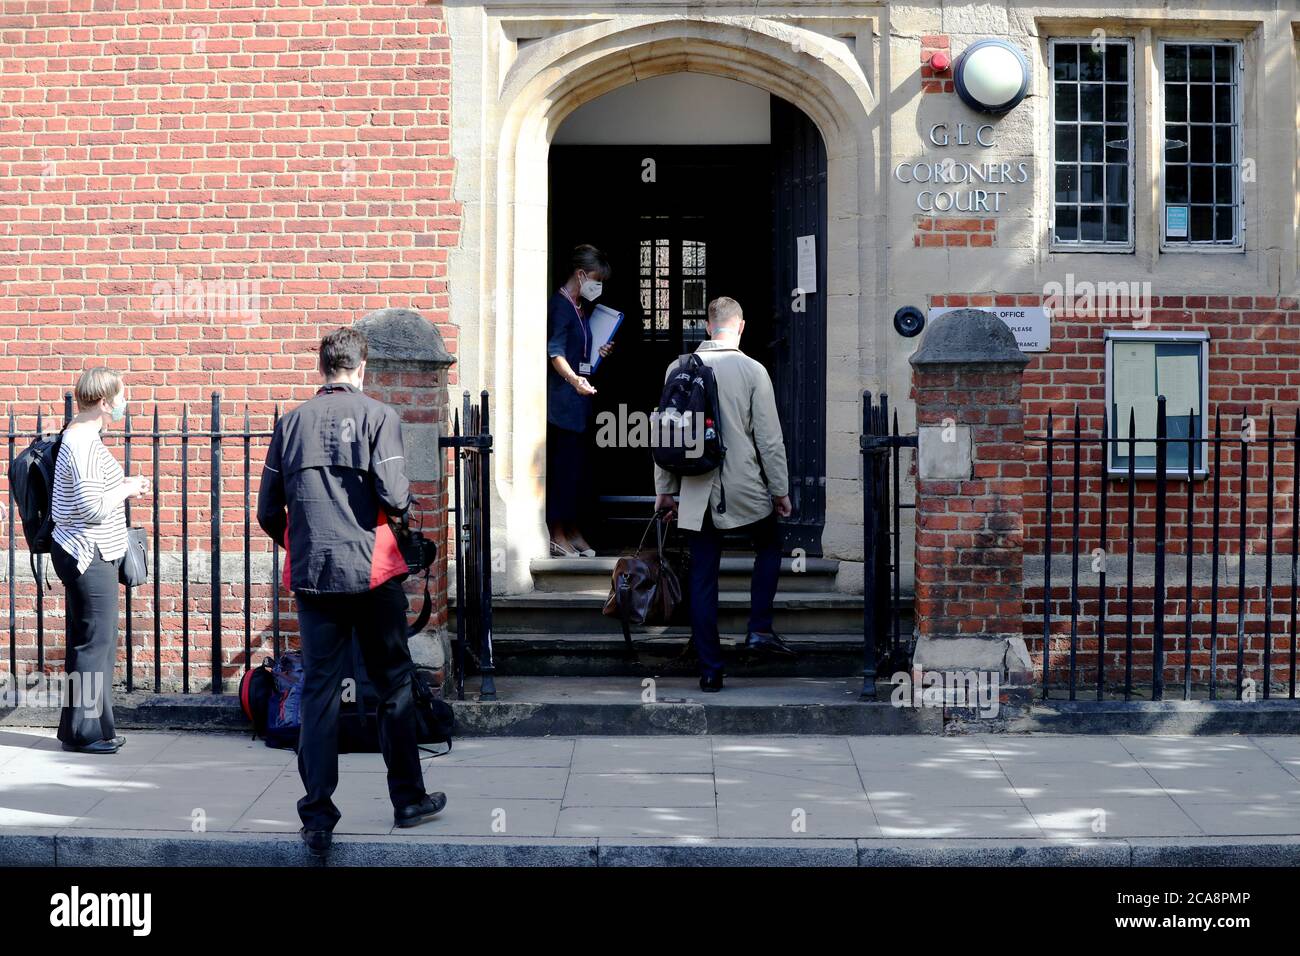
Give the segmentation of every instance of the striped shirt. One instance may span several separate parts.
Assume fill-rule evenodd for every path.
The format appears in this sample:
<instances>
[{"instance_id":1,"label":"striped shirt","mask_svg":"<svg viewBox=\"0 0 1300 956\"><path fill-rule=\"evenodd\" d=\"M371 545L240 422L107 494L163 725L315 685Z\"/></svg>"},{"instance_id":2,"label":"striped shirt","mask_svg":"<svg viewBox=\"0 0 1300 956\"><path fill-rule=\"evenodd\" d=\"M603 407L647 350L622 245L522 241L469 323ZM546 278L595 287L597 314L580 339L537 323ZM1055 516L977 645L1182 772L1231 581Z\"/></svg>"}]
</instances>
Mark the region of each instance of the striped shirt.
<instances>
[{"instance_id":1,"label":"striped shirt","mask_svg":"<svg viewBox=\"0 0 1300 956\"><path fill-rule=\"evenodd\" d=\"M70 555L76 558L78 570L82 574L93 561L96 544L104 560L113 561L125 554L127 546L127 532L124 509L123 470L103 443L96 428L74 427L65 431L55 467L52 510L54 524L53 539Z\"/></svg>"}]
</instances>

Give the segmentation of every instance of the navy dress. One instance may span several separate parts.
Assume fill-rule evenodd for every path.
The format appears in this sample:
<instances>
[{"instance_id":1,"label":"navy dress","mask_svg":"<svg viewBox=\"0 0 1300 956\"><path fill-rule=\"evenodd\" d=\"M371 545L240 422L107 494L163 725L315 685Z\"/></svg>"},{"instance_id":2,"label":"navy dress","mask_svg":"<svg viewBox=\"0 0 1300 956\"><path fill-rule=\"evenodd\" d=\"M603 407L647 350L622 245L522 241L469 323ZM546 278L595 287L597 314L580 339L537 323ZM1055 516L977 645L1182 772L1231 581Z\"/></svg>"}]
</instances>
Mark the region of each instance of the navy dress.
<instances>
[{"instance_id":1,"label":"navy dress","mask_svg":"<svg viewBox=\"0 0 1300 956\"><path fill-rule=\"evenodd\" d=\"M590 500L591 422L593 412L592 397L581 395L556 372L550 361L555 356L564 356L575 373L582 375L581 365L592 361L592 339L588 321L591 307L580 301L577 309L564 292L558 290L549 298L547 313L548 346L547 369L547 522L573 525L581 522L585 505Z\"/></svg>"}]
</instances>

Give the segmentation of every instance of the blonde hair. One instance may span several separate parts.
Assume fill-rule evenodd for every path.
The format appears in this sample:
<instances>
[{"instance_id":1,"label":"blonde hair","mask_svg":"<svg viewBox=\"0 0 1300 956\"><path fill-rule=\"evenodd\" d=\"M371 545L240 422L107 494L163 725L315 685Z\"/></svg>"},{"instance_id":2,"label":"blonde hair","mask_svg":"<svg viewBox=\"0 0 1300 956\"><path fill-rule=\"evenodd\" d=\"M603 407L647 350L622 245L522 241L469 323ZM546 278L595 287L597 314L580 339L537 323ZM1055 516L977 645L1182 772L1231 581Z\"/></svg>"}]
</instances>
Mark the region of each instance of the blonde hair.
<instances>
[{"instance_id":1,"label":"blonde hair","mask_svg":"<svg viewBox=\"0 0 1300 956\"><path fill-rule=\"evenodd\" d=\"M743 312L738 302L731 297L719 297L709 302L707 310L709 330L732 328L737 322L743 318Z\"/></svg>"},{"instance_id":2,"label":"blonde hair","mask_svg":"<svg viewBox=\"0 0 1300 956\"><path fill-rule=\"evenodd\" d=\"M121 377L111 369L101 366L87 369L81 373L75 387L75 397L79 409L83 410L95 406L101 401L113 398L122 387Z\"/></svg>"}]
</instances>

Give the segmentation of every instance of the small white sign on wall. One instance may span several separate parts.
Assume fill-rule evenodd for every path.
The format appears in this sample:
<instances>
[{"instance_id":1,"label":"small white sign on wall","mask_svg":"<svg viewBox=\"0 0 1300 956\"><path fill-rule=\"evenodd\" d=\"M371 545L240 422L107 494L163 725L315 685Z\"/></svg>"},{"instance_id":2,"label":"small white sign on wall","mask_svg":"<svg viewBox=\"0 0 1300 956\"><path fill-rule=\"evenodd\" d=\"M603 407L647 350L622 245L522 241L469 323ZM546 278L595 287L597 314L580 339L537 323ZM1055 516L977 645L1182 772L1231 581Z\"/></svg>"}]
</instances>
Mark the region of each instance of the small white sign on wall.
<instances>
[{"instance_id":1,"label":"small white sign on wall","mask_svg":"<svg viewBox=\"0 0 1300 956\"><path fill-rule=\"evenodd\" d=\"M1014 334L1019 348L1024 352L1043 352L1050 351L1050 314L1045 307L978 307L959 307L962 308L975 308L994 314L1006 324ZM928 321L932 321L945 314L956 311L958 307L931 308L928 313Z\"/></svg>"},{"instance_id":2,"label":"small white sign on wall","mask_svg":"<svg viewBox=\"0 0 1300 956\"><path fill-rule=\"evenodd\" d=\"M817 289L816 240L815 235L797 236L797 256L796 279L798 287L805 293L816 293Z\"/></svg>"}]
</instances>

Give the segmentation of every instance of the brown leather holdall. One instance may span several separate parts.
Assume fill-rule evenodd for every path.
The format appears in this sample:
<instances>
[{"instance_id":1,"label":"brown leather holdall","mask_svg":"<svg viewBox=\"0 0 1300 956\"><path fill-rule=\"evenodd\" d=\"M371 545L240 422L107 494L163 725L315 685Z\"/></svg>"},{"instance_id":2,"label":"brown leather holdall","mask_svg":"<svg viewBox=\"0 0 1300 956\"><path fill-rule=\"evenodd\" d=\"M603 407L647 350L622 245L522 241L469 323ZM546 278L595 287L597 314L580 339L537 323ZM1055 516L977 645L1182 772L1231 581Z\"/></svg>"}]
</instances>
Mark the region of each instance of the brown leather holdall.
<instances>
[{"instance_id":1,"label":"brown leather holdall","mask_svg":"<svg viewBox=\"0 0 1300 956\"><path fill-rule=\"evenodd\" d=\"M631 625L666 625L674 622L683 603L683 591L678 575L667 555L665 545L672 517L669 512L657 512L648 525L634 554L619 557L612 574L610 592L603 609L604 615L617 618L621 621L627 649L632 650ZM653 529L656 543L653 548L647 548L646 541Z\"/></svg>"}]
</instances>

